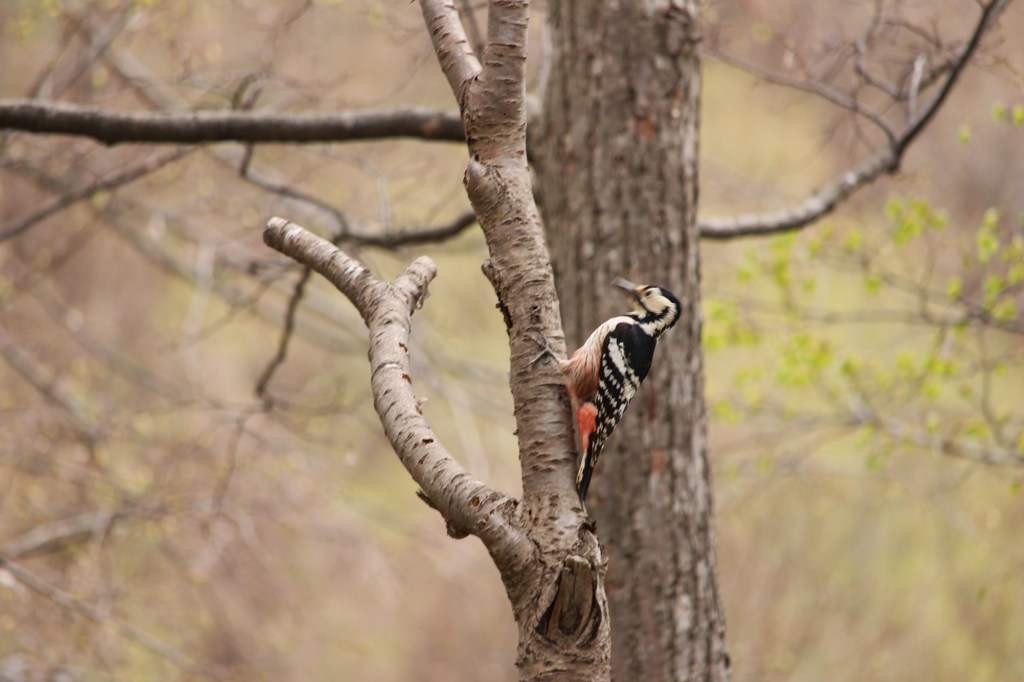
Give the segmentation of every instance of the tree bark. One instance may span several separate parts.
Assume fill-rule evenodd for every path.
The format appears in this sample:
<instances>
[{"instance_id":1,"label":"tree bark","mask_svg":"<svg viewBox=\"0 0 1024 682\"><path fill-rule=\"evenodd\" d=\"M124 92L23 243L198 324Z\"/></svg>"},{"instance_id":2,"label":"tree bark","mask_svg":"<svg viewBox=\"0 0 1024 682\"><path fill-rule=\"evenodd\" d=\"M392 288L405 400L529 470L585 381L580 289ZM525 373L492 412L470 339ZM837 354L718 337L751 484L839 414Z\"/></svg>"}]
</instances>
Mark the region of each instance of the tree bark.
<instances>
[{"instance_id":1,"label":"tree bark","mask_svg":"<svg viewBox=\"0 0 1024 682\"><path fill-rule=\"evenodd\" d=\"M481 64L470 45L453 0L421 0L422 11L437 57L458 102L471 157L465 174L466 189L491 254L483 269L496 292L510 339L510 383L516 419L523 488L523 500L515 501L472 478L437 440L418 408L409 373L408 340L411 313L422 301L436 268L429 258L417 259L394 283L379 281L365 267L332 244L281 218L270 219L264 237L267 244L327 277L357 307L369 328L371 375L375 406L388 438L405 467L421 487L420 497L443 515L453 538L473 534L482 539L501 575L519 629L518 666L522 680L599 681L610 679L610 629L604 583L607 563L573 484L575 450L564 380L556 364L530 362L542 345L564 356L565 346L554 279L526 162L525 60L528 7L527 0L493 0L488 9L488 40Z\"/></svg>"},{"instance_id":2,"label":"tree bark","mask_svg":"<svg viewBox=\"0 0 1024 682\"><path fill-rule=\"evenodd\" d=\"M316 114L234 110L169 112L125 112L63 102L44 102L32 100L0 100L0 129L14 129L37 134L63 134L91 138L108 145L127 143L198 144L214 142L309 143L374 140L404 137L450 142L464 140L462 122L453 112L419 107L358 110Z\"/></svg>"},{"instance_id":3,"label":"tree bark","mask_svg":"<svg viewBox=\"0 0 1024 682\"><path fill-rule=\"evenodd\" d=\"M564 380L554 362L530 363L542 343L563 356L565 345L552 270L537 208L534 202L526 154L526 114L525 73L528 2L524 0L493 0L488 7L487 47L480 61L470 45L453 0L420 0L424 17L437 57L460 107L471 157L465 175L466 188L491 254L483 269L494 288L506 323L510 345L510 383L516 419L523 488L522 504L504 510L502 519L530 540L530 555L493 556L501 574L519 630L518 665L522 680L608 680L610 672L609 622L604 587L606 562L573 485L575 450Z\"/></svg>"},{"instance_id":4,"label":"tree bark","mask_svg":"<svg viewBox=\"0 0 1024 682\"><path fill-rule=\"evenodd\" d=\"M552 48L543 109L539 165L542 205L568 338L579 344L600 321L627 311L629 305L608 286L615 276L662 285L676 293L683 306L682 320L659 344L652 371L605 450L587 505L609 554L608 594L613 625L612 674L618 680L728 680L723 614L717 581L711 483L708 464L701 347L699 237L696 219L700 75L697 48L699 37L695 2L664 1L633 3L555 0L549 4L549 29Z\"/></svg>"}]
</instances>

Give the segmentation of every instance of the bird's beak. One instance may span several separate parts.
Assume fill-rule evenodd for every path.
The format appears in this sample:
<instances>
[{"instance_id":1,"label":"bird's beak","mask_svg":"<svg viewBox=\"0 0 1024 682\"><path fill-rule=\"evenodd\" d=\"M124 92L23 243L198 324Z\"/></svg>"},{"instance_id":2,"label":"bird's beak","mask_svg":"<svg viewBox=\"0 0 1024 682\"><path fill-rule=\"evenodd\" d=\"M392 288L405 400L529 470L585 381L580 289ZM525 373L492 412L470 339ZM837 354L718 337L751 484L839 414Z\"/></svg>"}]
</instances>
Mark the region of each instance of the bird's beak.
<instances>
[{"instance_id":1,"label":"bird's beak","mask_svg":"<svg viewBox=\"0 0 1024 682\"><path fill-rule=\"evenodd\" d=\"M627 292L632 299L638 300L642 297L642 293L644 289L644 285L639 285L630 281L620 278L616 278L613 283L613 285Z\"/></svg>"}]
</instances>

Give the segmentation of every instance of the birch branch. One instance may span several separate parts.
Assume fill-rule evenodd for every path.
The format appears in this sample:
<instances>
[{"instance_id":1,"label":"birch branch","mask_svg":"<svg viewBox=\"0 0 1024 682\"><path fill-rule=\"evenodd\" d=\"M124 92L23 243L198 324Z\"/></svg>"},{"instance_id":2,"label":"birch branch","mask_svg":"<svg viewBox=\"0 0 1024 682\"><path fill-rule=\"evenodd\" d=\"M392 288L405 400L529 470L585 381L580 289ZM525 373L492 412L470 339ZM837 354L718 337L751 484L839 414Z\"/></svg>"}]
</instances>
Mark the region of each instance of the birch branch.
<instances>
[{"instance_id":1,"label":"birch branch","mask_svg":"<svg viewBox=\"0 0 1024 682\"><path fill-rule=\"evenodd\" d=\"M460 18L458 10L453 0L426 0L420 3L426 26L442 69L463 113L466 109L466 101L469 85L481 73L481 65L470 44Z\"/></svg>"},{"instance_id":2,"label":"birch branch","mask_svg":"<svg viewBox=\"0 0 1024 682\"><path fill-rule=\"evenodd\" d=\"M935 96L907 126L894 138L889 134L890 141L884 149L865 162L845 172L832 182L812 194L797 206L784 210L764 213L746 214L730 218L714 218L699 220L700 236L707 239L728 239L746 236L759 236L791 231L806 227L833 211L841 202L860 189L870 184L883 175L897 172L907 149L931 121L946 99L977 49L985 33L1005 7L1009 0L992 0L982 7L982 12L965 46L953 61L946 77ZM843 105L862 115L863 110Z\"/></svg>"},{"instance_id":3,"label":"birch branch","mask_svg":"<svg viewBox=\"0 0 1024 682\"><path fill-rule=\"evenodd\" d=\"M420 0L421 7L437 57L462 111L470 157L464 181L491 254L485 270L496 292L507 323L510 340L510 384L515 409L523 483L525 515L584 519L573 482L575 450L563 379L553 363L530 364L540 338L557 354L565 355L565 343L554 280L540 219L533 197L526 157L526 98L525 83L526 33L529 4L526 0L498 0L488 5L486 46L481 65L470 47L454 0Z\"/></svg>"},{"instance_id":4,"label":"birch branch","mask_svg":"<svg viewBox=\"0 0 1024 682\"><path fill-rule=\"evenodd\" d=\"M367 268L329 242L284 219L271 218L263 235L265 244L321 274L353 303L363 318L369 330L369 356L374 404L389 441L403 464L429 500L444 518L453 537L463 537L470 534L480 537L502 569L530 554L529 546L509 523L507 518L515 504L513 500L472 477L441 444L422 414L412 387L409 342L411 316L427 296L427 286L436 274L436 264L427 257L418 258L393 283L376 279Z\"/></svg>"}]
</instances>

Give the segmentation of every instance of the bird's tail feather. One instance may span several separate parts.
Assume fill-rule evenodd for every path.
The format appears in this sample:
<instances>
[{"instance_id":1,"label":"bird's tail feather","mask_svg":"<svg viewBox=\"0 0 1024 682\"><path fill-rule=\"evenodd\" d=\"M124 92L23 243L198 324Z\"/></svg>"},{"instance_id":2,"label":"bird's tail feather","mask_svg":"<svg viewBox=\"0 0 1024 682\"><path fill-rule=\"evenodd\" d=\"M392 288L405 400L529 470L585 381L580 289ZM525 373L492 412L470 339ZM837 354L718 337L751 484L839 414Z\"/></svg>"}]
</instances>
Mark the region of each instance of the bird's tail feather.
<instances>
[{"instance_id":1,"label":"bird's tail feather","mask_svg":"<svg viewBox=\"0 0 1024 682\"><path fill-rule=\"evenodd\" d=\"M585 502L589 487L590 482L599 452L599 448L594 448L592 443L584 454L581 460L577 476L576 484L581 502Z\"/></svg>"}]
</instances>

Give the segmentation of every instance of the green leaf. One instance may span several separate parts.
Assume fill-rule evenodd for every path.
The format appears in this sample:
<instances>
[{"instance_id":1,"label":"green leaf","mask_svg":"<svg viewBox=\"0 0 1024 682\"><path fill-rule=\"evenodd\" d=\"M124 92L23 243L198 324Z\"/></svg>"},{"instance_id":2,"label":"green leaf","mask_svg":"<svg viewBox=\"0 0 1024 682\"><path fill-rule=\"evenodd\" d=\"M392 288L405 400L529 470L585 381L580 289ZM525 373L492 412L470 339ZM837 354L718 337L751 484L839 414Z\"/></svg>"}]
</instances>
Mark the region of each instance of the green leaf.
<instances>
[{"instance_id":1,"label":"green leaf","mask_svg":"<svg viewBox=\"0 0 1024 682\"><path fill-rule=\"evenodd\" d=\"M1001 216L1000 210L998 208L990 207L985 212L983 218L983 227L991 229L995 228L999 223Z\"/></svg>"},{"instance_id":2,"label":"green leaf","mask_svg":"<svg viewBox=\"0 0 1024 682\"><path fill-rule=\"evenodd\" d=\"M1012 122L1015 126L1019 127L1024 126L1024 105L1019 104L1013 106L1012 113Z\"/></svg>"},{"instance_id":3,"label":"green leaf","mask_svg":"<svg viewBox=\"0 0 1024 682\"><path fill-rule=\"evenodd\" d=\"M98 190L91 195L90 199L93 206L96 210L100 211L104 210L109 203L110 197L110 192L103 190Z\"/></svg>"},{"instance_id":4,"label":"green leaf","mask_svg":"<svg viewBox=\"0 0 1024 682\"><path fill-rule=\"evenodd\" d=\"M855 440L859 447L867 445L876 434L876 430L875 427L869 424L864 424L859 427L855 433Z\"/></svg>"},{"instance_id":5,"label":"green leaf","mask_svg":"<svg viewBox=\"0 0 1024 682\"><path fill-rule=\"evenodd\" d=\"M978 231L976 235L977 251L978 260L983 264L987 264L994 254L999 250L1000 244L999 239L995 232L994 227L989 225L988 220L988 216L989 212L986 212L986 222Z\"/></svg>"},{"instance_id":6,"label":"green leaf","mask_svg":"<svg viewBox=\"0 0 1024 682\"><path fill-rule=\"evenodd\" d=\"M1003 291L1004 283L1003 277L995 273L990 273L983 279L983 289L987 300L992 301Z\"/></svg>"},{"instance_id":7,"label":"green leaf","mask_svg":"<svg viewBox=\"0 0 1024 682\"><path fill-rule=\"evenodd\" d=\"M727 424L735 424L740 422L742 415L728 398L723 398L714 403L713 408L713 413L716 418Z\"/></svg>"},{"instance_id":8,"label":"green leaf","mask_svg":"<svg viewBox=\"0 0 1024 682\"><path fill-rule=\"evenodd\" d=\"M869 294L874 295L878 294L882 287L883 281L880 275L876 273L872 273L865 273L863 281L865 289Z\"/></svg>"},{"instance_id":9,"label":"green leaf","mask_svg":"<svg viewBox=\"0 0 1024 682\"><path fill-rule=\"evenodd\" d=\"M902 375L909 377L916 375L916 356L914 352L909 350L903 350L898 353L896 361L896 367Z\"/></svg>"},{"instance_id":10,"label":"green leaf","mask_svg":"<svg viewBox=\"0 0 1024 682\"><path fill-rule=\"evenodd\" d=\"M741 282L750 282L760 275L760 268L756 262L750 261L744 261L736 268L736 277Z\"/></svg>"},{"instance_id":11,"label":"green leaf","mask_svg":"<svg viewBox=\"0 0 1024 682\"><path fill-rule=\"evenodd\" d=\"M859 373L863 366L863 362L861 358L854 354L850 354L841 361L840 368L843 374L849 377L854 377Z\"/></svg>"},{"instance_id":12,"label":"green leaf","mask_svg":"<svg viewBox=\"0 0 1024 682\"><path fill-rule=\"evenodd\" d=\"M987 423L980 417L974 417L969 419L968 419L963 428L964 433L969 436L976 438L982 438L989 435L989 428Z\"/></svg>"},{"instance_id":13,"label":"green leaf","mask_svg":"<svg viewBox=\"0 0 1024 682\"><path fill-rule=\"evenodd\" d=\"M885 462L885 457L882 453L876 452L870 452L865 459L865 466L867 470L872 472L879 471L883 466Z\"/></svg>"},{"instance_id":14,"label":"green leaf","mask_svg":"<svg viewBox=\"0 0 1024 682\"><path fill-rule=\"evenodd\" d=\"M1007 322L1015 320L1018 315L1016 301L1011 298L1004 298L992 307L991 314L996 321L1003 322Z\"/></svg>"},{"instance_id":15,"label":"green leaf","mask_svg":"<svg viewBox=\"0 0 1024 682\"><path fill-rule=\"evenodd\" d=\"M772 269L773 280L782 288L788 288L791 282L790 267L789 261L781 257L773 262Z\"/></svg>"},{"instance_id":16,"label":"green leaf","mask_svg":"<svg viewBox=\"0 0 1024 682\"><path fill-rule=\"evenodd\" d=\"M858 230L854 229L847 234L843 241L843 248L848 251L853 252L859 250L863 241L862 233Z\"/></svg>"},{"instance_id":17,"label":"green leaf","mask_svg":"<svg viewBox=\"0 0 1024 682\"><path fill-rule=\"evenodd\" d=\"M949 299L954 302L958 300L962 291L963 284L961 278L958 276L953 276L948 280L946 289Z\"/></svg>"},{"instance_id":18,"label":"green leaf","mask_svg":"<svg viewBox=\"0 0 1024 682\"><path fill-rule=\"evenodd\" d=\"M898 220L903 211L903 201L897 197L893 197L888 200L885 207L885 213L893 221Z\"/></svg>"},{"instance_id":19,"label":"green leaf","mask_svg":"<svg viewBox=\"0 0 1024 682\"><path fill-rule=\"evenodd\" d=\"M971 136L971 127L965 123L960 125L957 131L957 138L959 143L965 145L970 142Z\"/></svg>"},{"instance_id":20,"label":"green leaf","mask_svg":"<svg viewBox=\"0 0 1024 682\"><path fill-rule=\"evenodd\" d=\"M1024 263L1017 263L1010 267L1007 273L1007 283L1012 286L1024 280Z\"/></svg>"},{"instance_id":21,"label":"green leaf","mask_svg":"<svg viewBox=\"0 0 1024 682\"><path fill-rule=\"evenodd\" d=\"M993 121L998 122L1008 118L1008 107L1002 102L997 101L992 106L990 112Z\"/></svg>"},{"instance_id":22,"label":"green leaf","mask_svg":"<svg viewBox=\"0 0 1024 682\"><path fill-rule=\"evenodd\" d=\"M942 377L951 377L956 373L958 366L955 360L941 357L931 354L928 357L924 365L926 373Z\"/></svg>"}]
</instances>

